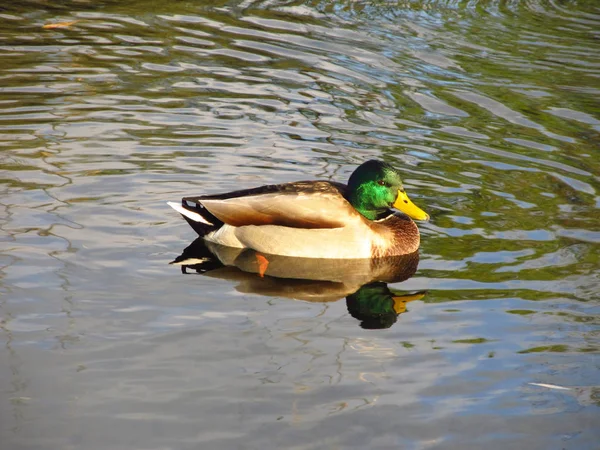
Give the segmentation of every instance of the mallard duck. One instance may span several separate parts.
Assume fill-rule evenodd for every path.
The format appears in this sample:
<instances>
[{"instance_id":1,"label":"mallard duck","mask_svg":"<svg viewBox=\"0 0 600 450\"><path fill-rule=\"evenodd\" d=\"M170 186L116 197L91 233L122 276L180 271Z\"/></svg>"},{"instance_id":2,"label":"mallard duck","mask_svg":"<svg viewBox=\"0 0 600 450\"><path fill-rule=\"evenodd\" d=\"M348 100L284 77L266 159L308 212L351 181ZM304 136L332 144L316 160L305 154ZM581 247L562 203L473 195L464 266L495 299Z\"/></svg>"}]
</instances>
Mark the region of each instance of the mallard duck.
<instances>
[{"instance_id":1,"label":"mallard duck","mask_svg":"<svg viewBox=\"0 0 600 450\"><path fill-rule=\"evenodd\" d=\"M265 254L315 258L348 259L376 258L414 253L419 248L420 240L418 228L410 218L418 220L429 220L429 215L411 202L404 189L398 171L388 164L377 160L370 160L360 165L351 175L347 185L329 181L303 181L272 185L214 195L183 198L181 203L167 202L170 206L183 215L195 231L207 241L230 247L249 248ZM406 216L396 214L392 208L402 211Z\"/></svg>"}]
</instances>

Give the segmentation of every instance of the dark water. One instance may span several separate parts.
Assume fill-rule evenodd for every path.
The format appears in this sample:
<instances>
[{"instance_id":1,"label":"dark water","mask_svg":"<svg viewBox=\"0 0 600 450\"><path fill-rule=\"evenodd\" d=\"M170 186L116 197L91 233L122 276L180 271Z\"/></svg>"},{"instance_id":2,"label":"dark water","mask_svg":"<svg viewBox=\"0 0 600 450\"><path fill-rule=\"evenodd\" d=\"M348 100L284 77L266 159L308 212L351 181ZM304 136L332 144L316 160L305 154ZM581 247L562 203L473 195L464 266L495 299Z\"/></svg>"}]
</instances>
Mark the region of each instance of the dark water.
<instances>
[{"instance_id":1,"label":"dark water","mask_svg":"<svg viewBox=\"0 0 600 450\"><path fill-rule=\"evenodd\" d=\"M418 449L596 449L600 440L599 310L600 286L600 6L597 1L237 1L24 1L0 4L1 279L0 284L0 440L2 449L319 449L323 448ZM401 168L409 195L433 217L421 225L422 243L416 274L407 280L360 287L366 279L342 278L333 283L283 282L230 268L204 275L169 264L196 238L191 228L164 202L189 195L309 178L345 180L356 165L369 158L381 158ZM387 315L386 329L365 329L369 307ZM62 28L42 28L49 23L76 22Z\"/></svg>"}]
</instances>

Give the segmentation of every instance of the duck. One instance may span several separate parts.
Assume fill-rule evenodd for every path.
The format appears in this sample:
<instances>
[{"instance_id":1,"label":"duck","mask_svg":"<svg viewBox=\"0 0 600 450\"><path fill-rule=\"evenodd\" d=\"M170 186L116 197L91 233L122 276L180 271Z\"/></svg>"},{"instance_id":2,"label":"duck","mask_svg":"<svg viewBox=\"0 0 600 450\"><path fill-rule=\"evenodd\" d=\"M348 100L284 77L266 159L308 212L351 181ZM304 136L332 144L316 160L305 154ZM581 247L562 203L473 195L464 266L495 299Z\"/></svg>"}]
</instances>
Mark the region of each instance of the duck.
<instances>
[{"instance_id":1,"label":"duck","mask_svg":"<svg viewBox=\"0 0 600 450\"><path fill-rule=\"evenodd\" d=\"M251 249L262 254L309 258L338 259L365 259L390 257L410 254L418 250L420 243L419 229L413 220L428 221L430 216L410 200L403 186L399 171L388 163L373 159L360 164L349 177L347 184L322 180L300 181L269 185L218 194L183 197L180 203L168 202L169 206L181 214L194 230L207 242L234 248Z\"/></svg>"}]
</instances>

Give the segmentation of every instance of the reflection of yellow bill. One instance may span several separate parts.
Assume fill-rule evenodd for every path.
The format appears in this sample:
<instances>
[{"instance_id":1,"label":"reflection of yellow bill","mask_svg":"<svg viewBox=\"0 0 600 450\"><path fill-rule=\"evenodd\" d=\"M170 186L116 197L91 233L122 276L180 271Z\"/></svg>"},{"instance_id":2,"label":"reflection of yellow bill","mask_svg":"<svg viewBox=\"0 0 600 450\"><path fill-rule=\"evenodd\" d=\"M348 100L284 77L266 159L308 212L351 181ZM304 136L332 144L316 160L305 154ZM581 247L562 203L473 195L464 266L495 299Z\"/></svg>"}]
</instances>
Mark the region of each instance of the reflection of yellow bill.
<instances>
[{"instance_id":1,"label":"reflection of yellow bill","mask_svg":"<svg viewBox=\"0 0 600 450\"><path fill-rule=\"evenodd\" d=\"M410 217L417 220L429 220L429 215L422 210L413 203L408 197L405 191L398 191L398 195L393 205L393 207L408 215Z\"/></svg>"},{"instance_id":2,"label":"reflection of yellow bill","mask_svg":"<svg viewBox=\"0 0 600 450\"><path fill-rule=\"evenodd\" d=\"M397 296L393 296L392 298L394 302L394 309L397 314L405 313L406 309L406 303L417 300L419 300L425 296L425 293L419 293L417 294L405 295Z\"/></svg>"}]
</instances>

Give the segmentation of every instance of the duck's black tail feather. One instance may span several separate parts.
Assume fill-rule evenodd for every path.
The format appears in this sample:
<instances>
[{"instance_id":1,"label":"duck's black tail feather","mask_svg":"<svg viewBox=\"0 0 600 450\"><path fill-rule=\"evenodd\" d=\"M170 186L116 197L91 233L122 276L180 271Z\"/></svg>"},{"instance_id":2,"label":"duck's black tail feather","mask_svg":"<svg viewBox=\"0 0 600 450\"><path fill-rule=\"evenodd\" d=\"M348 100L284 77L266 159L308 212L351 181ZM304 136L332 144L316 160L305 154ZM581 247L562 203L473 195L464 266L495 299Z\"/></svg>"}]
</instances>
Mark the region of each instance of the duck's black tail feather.
<instances>
[{"instance_id":1,"label":"duck's black tail feather","mask_svg":"<svg viewBox=\"0 0 600 450\"><path fill-rule=\"evenodd\" d=\"M204 273L224 266L219 260L208 248L202 238L198 238L186 248L180 256L179 256L169 264L180 265L182 273L188 273L188 269L199 273Z\"/></svg>"},{"instance_id":2,"label":"duck's black tail feather","mask_svg":"<svg viewBox=\"0 0 600 450\"><path fill-rule=\"evenodd\" d=\"M181 204L173 202L167 202L171 207L181 214L190 225L200 236L204 236L212 231L216 230L224 224L207 210L198 200L198 198L189 197L187 198L183 198Z\"/></svg>"}]
</instances>

